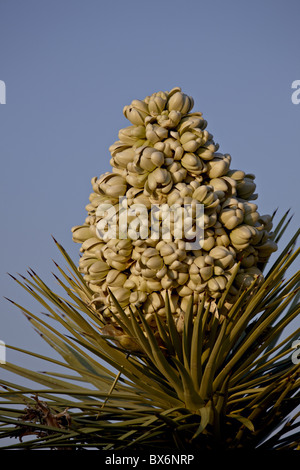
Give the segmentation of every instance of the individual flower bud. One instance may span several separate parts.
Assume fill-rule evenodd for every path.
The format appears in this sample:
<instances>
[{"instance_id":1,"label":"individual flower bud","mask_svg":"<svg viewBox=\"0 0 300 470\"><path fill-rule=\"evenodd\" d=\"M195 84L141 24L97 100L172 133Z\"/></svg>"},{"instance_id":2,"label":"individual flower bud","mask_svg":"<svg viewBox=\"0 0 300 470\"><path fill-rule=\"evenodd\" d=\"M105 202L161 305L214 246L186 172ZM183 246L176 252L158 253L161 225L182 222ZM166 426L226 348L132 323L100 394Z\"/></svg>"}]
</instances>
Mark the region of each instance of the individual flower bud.
<instances>
[{"instance_id":1,"label":"individual flower bud","mask_svg":"<svg viewBox=\"0 0 300 470\"><path fill-rule=\"evenodd\" d=\"M215 246L209 253L209 254L214 260L214 265L217 266L221 267L223 269L231 268L234 262L234 258L232 254L227 248L219 246Z\"/></svg>"},{"instance_id":2,"label":"individual flower bud","mask_svg":"<svg viewBox=\"0 0 300 470\"><path fill-rule=\"evenodd\" d=\"M145 312L150 313L152 313L156 311L164 306L164 302L163 298L161 294L156 292L154 292L147 296L147 299L144 305Z\"/></svg>"},{"instance_id":3,"label":"individual flower bud","mask_svg":"<svg viewBox=\"0 0 300 470\"><path fill-rule=\"evenodd\" d=\"M146 135L145 128L142 124L138 126L129 126L119 131L118 136L121 142L122 142L129 145L136 145L136 143L140 141L145 140Z\"/></svg>"},{"instance_id":4,"label":"individual flower bud","mask_svg":"<svg viewBox=\"0 0 300 470\"><path fill-rule=\"evenodd\" d=\"M99 179L98 185L102 192L111 197L116 197L123 196L125 193L127 189L127 185L125 179L119 175L116 175L112 173L104 175L102 178Z\"/></svg>"},{"instance_id":5,"label":"individual flower bud","mask_svg":"<svg viewBox=\"0 0 300 470\"><path fill-rule=\"evenodd\" d=\"M258 260L258 253L256 249L252 246L249 246L238 254L237 258L240 262L242 268L248 268L252 267L257 264Z\"/></svg>"},{"instance_id":6,"label":"individual flower bud","mask_svg":"<svg viewBox=\"0 0 300 470\"><path fill-rule=\"evenodd\" d=\"M244 217L244 223L246 224L255 226L257 222L258 222L260 217L257 211L257 205L252 203L246 202L246 201L243 203L244 207L245 214Z\"/></svg>"},{"instance_id":7,"label":"individual flower bud","mask_svg":"<svg viewBox=\"0 0 300 470\"><path fill-rule=\"evenodd\" d=\"M96 227L94 226L87 225L83 225L81 226L76 226L72 228L73 240L74 242L81 243L91 238L96 236Z\"/></svg>"},{"instance_id":8,"label":"individual flower bud","mask_svg":"<svg viewBox=\"0 0 300 470\"><path fill-rule=\"evenodd\" d=\"M222 223L227 229L231 230L243 222L245 212L243 203L234 198L228 198L223 204L221 208L221 212L219 215L219 219Z\"/></svg>"},{"instance_id":9,"label":"individual flower bud","mask_svg":"<svg viewBox=\"0 0 300 470\"><path fill-rule=\"evenodd\" d=\"M164 162L164 154L161 152L151 147L145 146L147 147L141 147L141 148L137 150L137 153L135 159L136 164L146 171L152 171L156 168L162 166Z\"/></svg>"},{"instance_id":10,"label":"individual flower bud","mask_svg":"<svg viewBox=\"0 0 300 470\"><path fill-rule=\"evenodd\" d=\"M161 291L162 290L162 286L160 280L159 280L155 278L150 278L152 279L147 279L147 292L150 293L157 291Z\"/></svg>"},{"instance_id":11,"label":"individual flower bud","mask_svg":"<svg viewBox=\"0 0 300 470\"><path fill-rule=\"evenodd\" d=\"M186 182L181 182L177 184L176 184L175 188L179 190L180 194L180 196L184 198L187 197L192 197L193 193L196 188L200 186L200 183L197 181L195 180L189 184L184 183Z\"/></svg>"},{"instance_id":12,"label":"individual flower bud","mask_svg":"<svg viewBox=\"0 0 300 470\"><path fill-rule=\"evenodd\" d=\"M185 247L185 243L181 240L180 239L177 243L173 242L169 242L164 240L162 240L157 243L156 248L160 253L164 260L164 263L168 265L172 264L175 260L177 260L181 261L185 259L186 255Z\"/></svg>"},{"instance_id":13,"label":"individual flower bud","mask_svg":"<svg viewBox=\"0 0 300 470\"><path fill-rule=\"evenodd\" d=\"M210 264L207 263L206 257L201 255L195 258L193 263L190 268L190 276L192 281L197 284L201 284L204 283L210 279L213 274L213 262ZM197 271L198 268L198 273Z\"/></svg>"},{"instance_id":14,"label":"individual flower bud","mask_svg":"<svg viewBox=\"0 0 300 470\"><path fill-rule=\"evenodd\" d=\"M85 279L90 281L95 280L99 280L104 279L107 275L110 269L110 268L106 262L100 260L96 260L93 264L90 265L88 270L89 276L85 276Z\"/></svg>"},{"instance_id":15,"label":"individual flower bud","mask_svg":"<svg viewBox=\"0 0 300 470\"><path fill-rule=\"evenodd\" d=\"M156 116L160 114L164 110L167 100L167 94L163 92L158 92L149 97L148 104L148 109L151 115L152 116Z\"/></svg>"},{"instance_id":16,"label":"individual flower bud","mask_svg":"<svg viewBox=\"0 0 300 470\"><path fill-rule=\"evenodd\" d=\"M214 237L212 236L208 237L204 238L205 239L201 241L201 248L206 251L208 251L214 247L216 242Z\"/></svg>"},{"instance_id":17,"label":"individual flower bud","mask_svg":"<svg viewBox=\"0 0 300 470\"><path fill-rule=\"evenodd\" d=\"M115 142L109 147L109 151L113 157L118 153L123 151L127 149L131 149L130 144L125 144L119 140ZM134 150L133 151L134 153Z\"/></svg>"},{"instance_id":18,"label":"individual flower bud","mask_svg":"<svg viewBox=\"0 0 300 470\"><path fill-rule=\"evenodd\" d=\"M227 176L229 176L237 182L236 190L239 197L247 200L252 199L256 199L258 195L254 194L253 194L256 188L256 184L254 183L255 175L251 174L247 174L247 176L243 171L237 170L230 170L227 172Z\"/></svg>"},{"instance_id":19,"label":"individual flower bud","mask_svg":"<svg viewBox=\"0 0 300 470\"><path fill-rule=\"evenodd\" d=\"M201 130L201 131L205 129L205 125L206 121L202 118L202 113L198 113L201 115L197 116L189 116L181 119L180 123L178 127L179 134L195 129ZM206 130L203 134L204 138L205 136L206 141L209 135L207 131Z\"/></svg>"},{"instance_id":20,"label":"individual flower bud","mask_svg":"<svg viewBox=\"0 0 300 470\"><path fill-rule=\"evenodd\" d=\"M229 168L231 160L231 158L229 154L224 155L220 153L214 153L214 158L207 162L207 167L208 171L207 171L210 178L218 178L226 174Z\"/></svg>"},{"instance_id":21,"label":"individual flower bud","mask_svg":"<svg viewBox=\"0 0 300 470\"><path fill-rule=\"evenodd\" d=\"M209 161L213 159L214 158L214 154L216 151L218 147L217 146L213 141L210 140L203 144L197 149L197 154L201 159Z\"/></svg>"},{"instance_id":22,"label":"individual flower bud","mask_svg":"<svg viewBox=\"0 0 300 470\"><path fill-rule=\"evenodd\" d=\"M184 150L182 146L179 141L179 136L178 132L170 131L170 137L164 141L166 145L167 144L171 151L172 152L166 156L173 158L172 159L177 161L181 160L182 157L184 153Z\"/></svg>"},{"instance_id":23,"label":"individual flower bud","mask_svg":"<svg viewBox=\"0 0 300 470\"><path fill-rule=\"evenodd\" d=\"M84 253L81 257L79 261L79 271L82 273L88 274L90 266L97 261L97 259L94 254L90 254Z\"/></svg>"},{"instance_id":24,"label":"individual flower bud","mask_svg":"<svg viewBox=\"0 0 300 470\"><path fill-rule=\"evenodd\" d=\"M144 121L145 119L149 114L148 108L147 104L143 101L139 100L133 100L131 104L132 105L126 106L124 107L123 112L124 115L132 124L137 125L144 125Z\"/></svg>"},{"instance_id":25,"label":"individual flower bud","mask_svg":"<svg viewBox=\"0 0 300 470\"><path fill-rule=\"evenodd\" d=\"M141 260L138 260L137 263L137 268L140 269L140 275L144 277L147 282L150 280L155 278L155 270L149 268L142 263ZM147 292L148 290L148 286L146 286Z\"/></svg>"},{"instance_id":26,"label":"individual flower bud","mask_svg":"<svg viewBox=\"0 0 300 470\"><path fill-rule=\"evenodd\" d=\"M237 192L238 196L244 199L248 200L253 199L257 199L257 194L253 194L256 188L256 184L254 182L255 176L251 174L247 175L245 175L245 178L237 183Z\"/></svg>"},{"instance_id":27,"label":"individual flower bud","mask_svg":"<svg viewBox=\"0 0 300 470\"><path fill-rule=\"evenodd\" d=\"M182 204L183 202L183 198L181 198L179 190L173 187L171 191L169 192L167 200L168 205L171 206L175 204Z\"/></svg>"},{"instance_id":28,"label":"individual flower bud","mask_svg":"<svg viewBox=\"0 0 300 470\"><path fill-rule=\"evenodd\" d=\"M181 119L181 114L179 111L173 110L171 111L164 111L158 116L157 117L157 121L159 125L167 129L174 129L179 123Z\"/></svg>"},{"instance_id":29,"label":"individual flower bud","mask_svg":"<svg viewBox=\"0 0 300 470\"><path fill-rule=\"evenodd\" d=\"M140 193L133 199L132 204L133 204L141 206L145 206L149 211L151 208L151 202L148 196L147 197L144 193Z\"/></svg>"},{"instance_id":30,"label":"individual flower bud","mask_svg":"<svg viewBox=\"0 0 300 470\"><path fill-rule=\"evenodd\" d=\"M141 257L141 263L142 263L149 268L158 271L162 269L164 265L163 259L161 257L157 249L151 247L146 249L143 253Z\"/></svg>"},{"instance_id":31,"label":"individual flower bud","mask_svg":"<svg viewBox=\"0 0 300 470\"><path fill-rule=\"evenodd\" d=\"M262 224L267 232L271 232L272 228L273 228L272 217L269 215L261 215L263 216L259 216L258 222Z\"/></svg>"},{"instance_id":32,"label":"individual flower bud","mask_svg":"<svg viewBox=\"0 0 300 470\"><path fill-rule=\"evenodd\" d=\"M223 176L219 178L213 178L210 180L210 184L214 189L220 201L225 201L225 199L235 196L236 192L236 182L232 179L226 176Z\"/></svg>"},{"instance_id":33,"label":"individual flower bud","mask_svg":"<svg viewBox=\"0 0 300 470\"><path fill-rule=\"evenodd\" d=\"M126 199L121 203L124 205L124 208L128 208L127 207L132 205L135 198L139 195L143 193L143 191L141 188L129 187L125 195Z\"/></svg>"},{"instance_id":34,"label":"individual flower bud","mask_svg":"<svg viewBox=\"0 0 300 470\"><path fill-rule=\"evenodd\" d=\"M221 296L221 290L222 292L225 288L227 283L227 281L226 277L222 276L215 276L208 280L208 289L217 297Z\"/></svg>"},{"instance_id":35,"label":"individual flower bud","mask_svg":"<svg viewBox=\"0 0 300 470\"><path fill-rule=\"evenodd\" d=\"M94 209L92 214L92 212L89 212L89 209L85 209L87 210L89 214L86 218L84 222L85 224L90 225L95 225L97 221L96 218Z\"/></svg>"},{"instance_id":36,"label":"individual flower bud","mask_svg":"<svg viewBox=\"0 0 300 470\"><path fill-rule=\"evenodd\" d=\"M183 147L179 144L179 141L177 146L176 144L176 146L174 150L174 159L175 161L179 161L181 160L184 153Z\"/></svg>"},{"instance_id":37,"label":"individual flower bud","mask_svg":"<svg viewBox=\"0 0 300 470\"><path fill-rule=\"evenodd\" d=\"M177 281L179 285L184 285L188 282L189 276L188 272L179 272L178 275Z\"/></svg>"},{"instance_id":38,"label":"individual flower bud","mask_svg":"<svg viewBox=\"0 0 300 470\"><path fill-rule=\"evenodd\" d=\"M153 146L155 149L159 151L164 153L165 157L165 158L170 157L172 158L173 153L169 143L166 139L164 142L156 142Z\"/></svg>"},{"instance_id":39,"label":"individual flower bud","mask_svg":"<svg viewBox=\"0 0 300 470\"><path fill-rule=\"evenodd\" d=\"M209 280L213 275L214 271L214 267L212 266L204 266L204 267L200 269L200 275L203 282L205 282Z\"/></svg>"},{"instance_id":40,"label":"individual flower bud","mask_svg":"<svg viewBox=\"0 0 300 470\"><path fill-rule=\"evenodd\" d=\"M200 271L199 265L198 267L196 263L195 265L194 259L191 265L189 265L189 276L192 281L196 283L199 281ZM203 263L203 267L205 264L206 263Z\"/></svg>"},{"instance_id":41,"label":"individual flower bud","mask_svg":"<svg viewBox=\"0 0 300 470\"><path fill-rule=\"evenodd\" d=\"M177 91L169 97L167 105L168 110L171 111L173 110L178 111L182 114L187 114L192 108L194 104L194 102L193 98L185 94L180 91Z\"/></svg>"},{"instance_id":42,"label":"individual flower bud","mask_svg":"<svg viewBox=\"0 0 300 470\"><path fill-rule=\"evenodd\" d=\"M95 206L95 201L92 200L95 199L101 203L109 202L113 199L118 199L118 196L115 196L104 190L108 189L110 185L109 180L110 179L114 177L121 178L118 174L110 173L111 172L106 172L98 178L94 177L91 181L93 190L94 190L95 194L91 194L89 199ZM107 182L108 184L105 183Z\"/></svg>"},{"instance_id":43,"label":"individual flower bud","mask_svg":"<svg viewBox=\"0 0 300 470\"><path fill-rule=\"evenodd\" d=\"M214 190L218 195L219 199L223 199L228 190L228 186L225 180L221 178L212 178L210 181L210 185L213 186Z\"/></svg>"},{"instance_id":44,"label":"individual flower bud","mask_svg":"<svg viewBox=\"0 0 300 470\"><path fill-rule=\"evenodd\" d=\"M226 176L228 176L235 180L235 181L239 181L243 180L245 176L245 172L241 170L237 170L233 169L228 171Z\"/></svg>"},{"instance_id":45,"label":"individual flower bud","mask_svg":"<svg viewBox=\"0 0 300 470\"><path fill-rule=\"evenodd\" d=\"M176 316L174 316L174 320L177 332L181 335L184 329L184 322L185 324L184 318L184 314L181 309L182 308L178 308L176 312Z\"/></svg>"},{"instance_id":46,"label":"individual flower bud","mask_svg":"<svg viewBox=\"0 0 300 470\"><path fill-rule=\"evenodd\" d=\"M214 226L217 221L217 213L215 212L209 213L211 214L204 213L203 218L204 229L205 228L209 228L213 226Z\"/></svg>"},{"instance_id":47,"label":"individual flower bud","mask_svg":"<svg viewBox=\"0 0 300 470\"><path fill-rule=\"evenodd\" d=\"M187 170L181 166L181 165L179 162L173 161L173 163L167 167L168 171L171 173L172 179L174 183L179 183L184 180L187 174Z\"/></svg>"},{"instance_id":48,"label":"individual flower bud","mask_svg":"<svg viewBox=\"0 0 300 470\"><path fill-rule=\"evenodd\" d=\"M180 142L183 148L186 152L194 152L199 148L202 143L202 133L199 129L198 131L195 130L191 131L193 132L189 131L183 133L180 138Z\"/></svg>"},{"instance_id":49,"label":"individual flower bud","mask_svg":"<svg viewBox=\"0 0 300 470\"><path fill-rule=\"evenodd\" d=\"M206 171L206 166L198 156L192 153L185 153L182 159L181 160L181 165L188 171L193 174L198 174L202 173Z\"/></svg>"},{"instance_id":50,"label":"individual flower bud","mask_svg":"<svg viewBox=\"0 0 300 470\"><path fill-rule=\"evenodd\" d=\"M242 250L248 247L251 241L257 234L257 232L254 227L247 225L241 224L243 225L240 225L236 228L231 231L230 236L231 241L234 247L238 249L238 250Z\"/></svg>"},{"instance_id":51,"label":"individual flower bud","mask_svg":"<svg viewBox=\"0 0 300 470\"><path fill-rule=\"evenodd\" d=\"M108 286L115 287L123 287L125 282L126 282L127 278L126 274L123 273L117 270L111 269L107 275L106 278L106 282Z\"/></svg>"},{"instance_id":52,"label":"individual flower bud","mask_svg":"<svg viewBox=\"0 0 300 470\"><path fill-rule=\"evenodd\" d=\"M270 256L273 252L277 251L278 247L276 243L273 240L269 239L264 244L260 245L256 245L255 247L258 252L258 256L260 261L267 261Z\"/></svg>"},{"instance_id":53,"label":"individual flower bud","mask_svg":"<svg viewBox=\"0 0 300 470\"><path fill-rule=\"evenodd\" d=\"M226 230L222 227L217 227L216 229L215 227L215 232L214 234L217 247L218 246L223 246L227 247L230 243L230 239L228 235Z\"/></svg>"},{"instance_id":54,"label":"individual flower bud","mask_svg":"<svg viewBox=\"0 0 300 470\"><path fill-rule=\"evenodd\" d=\"M126 258L121 255L116 254L113 250L105 250L104 255L107 263L110 267L115 269L119 271L123 271L127 269L128 265Z\"/></svg>"},{"instance_id":55,"label":"individual flower bud","mask_svg":"<svg viewBox=\"0 0 300 470\"><path fill-rule=\"evenodd\" d=\"M162 127L157 124L153 124L149 123L146 127L146 138L153 144L165 139L168 137L168 131L166 128Z\"/></svg>"},{"instance_id":56,"label":"individual flower bud","mask_svg":"<svg viewBox=\"0 0 300 470\"><path fill-rule=\"evenodd\" d=\"M130 291L131 290L120 287L111 287L110 289L112 292L114 296L120 305L122 307L123 307L129 304L130 292Z\"/></svg>"},{"instance_id":57,"label":"individual flower bud","mask_svg":"<svg viewBox=\"0 0 300 470\"><path fill-rule=\"evenodd\" d=\"M162 289L169 290L172 286L173 288L174 280L167 275L166 275L161 279L161 283Z\"/></svg>"},{"instance_id":58,"label":"individual flower bud","mask_svg":"<svg viewBox=\"0 0 300 470\"><path fill-rule=\"evenodd\" d=\"M140 306L144 304L144 303L147 299L147 294L146 292L134 291L135 292L131 292L129 300L130 305L135 304L136 306ZM124 287L126 287L125 285L124 283Z\"/></svg>"},{"instance_id":59,"label":"individual flower bud","mask_svg":"<svg viewBox=\"0 0 300 470\"><path fill-rule=\"evenodd\" d=\"M128 173L126 177L126 180L128 184L136 188L144 188L146 182L148 177L148 173L146 171L144 174Z\"/></svg>"},{"instance_id":60,"label":"individual flower bud","mask_svg":"<svg viewBox=\"0 0 300 470\"><path fill-rule=\"evenodd\" d=\"M186 285L178 287L177 291L180 297L191 296L193 293L192 289L191 289L187 286Z\"/></svg>"},{"instance_id":61,"label":"individual flower bud","mask_svg":"<svg viewBox=\"0 0 300 470\"><path fill-rule=\"evenodd\" d=\"M120 239L122 240L112 239L114 240L109 240L106 245L107 247L111 248L114 252L119 254L125 257L129 258L131 254L132 248L132 244L131 240L127 239Z\"/></svg>"},{"instance_id":62,"label":"individual flower bud","mask_svg":"<svg viewBox=\"0 0 300 470\"><path fill-rule=\"evenodd\" d=\"M254 279L258 279L261 283L263 280L263 276L261 271L256 267L252 267L250 268L241 270L236 276L234 280L234 284L239 288L243 288L243 289L248 287L253 283Z\"/></svg>"},{"instance_id":63,"label":"individual flower bud","mask_svg":"<svg viewBox=\"0 0 300 470\"><path fill-rule=\"evenodd\" d=\"M81 247L80 250L81 252L98 253L104 245L104 243L97 237L91 237L83 242Z\"/></svg>"},{"instance_id":64,"label":"individual flower bud","mask_svg":"<svg viewBox=\"0 0 300 470\"><path fill-rule=\"evenodd\" d=\"M135 152L133 148L129 148L124 148L118 152L114 152L114 155L112 159L111 158L111 163L114 168L121 169L126 169L129 163L133 162L135 156Z\"/></svg>"},{"instance_id":65,"label":"individual flower bud","mask_svg":"<svg viewBox=\"0 0 300 470\"><path fill-rule=\"evenodd\" d=\"M173 183L173 181L171 175L168 170L160 168L156 168L153 172L149 174L147 181L145 185L145 191L150 194L153 192L158 190L166 194L169 192L172 187Z\"/></svg>"},{"instance_id":66,"label":"individual flower bud","mask_svg":"<svg viewBox=\"0 0 300 470\"><path fill-rule=\"evenodd\" d=\"M193 198L204 204L205 206L209 206L214 203L217 199L217 197L213 190L213 187L208 185L203 185L199 187L194 190L193 194Z\"/></svg>"},{"instance_id":67,"label":"individual flower bud","mask_svg":"<svg viewBox=\"0 0 300 470\"><path fill-rule=\"evenodd\" d=\"M91 212L92 211L94 212L97 207L102 203L105 203L112 200L113 198L111 199L107 197L103 197L103 195L99 195L96 193L91 193L89 197L90 202L91 203L86 206L86 210ZM97 185L97 190L95 191L99 192L99 189Z\"/></svg>"},{"instance_id":68,"label":"individual flower bud","mask_svg":"<svg viewBox=\"0 0 300 470\"><path fill-rule=\"evenodd\" d=\"M127 239L128 240L122 240L112 239L108 241L108 242L102 252L107 264L113 268L119 271L124 271L128 266L128 261L129 261L132 249L131 248L131 241Z\"/></svg>"}]
</instances>

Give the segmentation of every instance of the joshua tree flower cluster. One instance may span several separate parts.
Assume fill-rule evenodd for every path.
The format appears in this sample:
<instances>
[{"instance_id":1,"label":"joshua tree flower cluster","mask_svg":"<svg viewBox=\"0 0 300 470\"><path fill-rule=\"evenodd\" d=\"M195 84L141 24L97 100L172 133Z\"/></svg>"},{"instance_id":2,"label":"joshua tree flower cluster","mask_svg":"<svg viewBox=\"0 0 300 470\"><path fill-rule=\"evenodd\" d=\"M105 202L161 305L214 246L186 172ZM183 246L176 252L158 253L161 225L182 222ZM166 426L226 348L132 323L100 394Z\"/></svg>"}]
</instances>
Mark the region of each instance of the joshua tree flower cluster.
<instances>
[{"instance_id":1,"label":"joshua tree flower cluster","mask_svg":"<svg viewBox=\"0 0 300 470\"><path fill-rule=\"evenodd\" d=\"M216 300L221 296L236 265L240 262L239 271L229 291L229 300L235 301L241 289L250 284L256 276L262 277L260 267L277 248L271 237L272 223L270 215L259 215L256 204L250 201L257 199L255 175L231 168L231 155L221 153L211 134L206 129L207 123L200 112L191 112L194 104L193 99L177 87L168 92L157 92L141 100L133 100L129 106L125 106L123 112L132 125L119 131L119 139L110 147L112 171L92 179L92 192L89 203L86 207L88 215L83 225L72 228L74 242L81 243L79 269L94 295L93 302L99 313L109 324L114 306L109 292L111 291L125 311L141 306L148 324L155 326L155 312L164 320L165 312L165 294L169 292L172 312L179 332L188 300L192 293L196 309L200 297L205 295ZM149 220L153 203L161 208L158 220L162 223L165 210L175 204L180 207L192 207L195 202L204 205L204 238L198 246L188 250L185 241L176 232L176 218L171 219L169 237L150 237L149 225L136 224L137 217L129 210L138 207L144 207ZM108 237L97 228L108 212L98 210L107 207L114 207L114 224L118 227L122 211L126 208L128 216L128 227L127 236ZM188 216L194 219L193 209Z\"/></svg>"}]
</instances>

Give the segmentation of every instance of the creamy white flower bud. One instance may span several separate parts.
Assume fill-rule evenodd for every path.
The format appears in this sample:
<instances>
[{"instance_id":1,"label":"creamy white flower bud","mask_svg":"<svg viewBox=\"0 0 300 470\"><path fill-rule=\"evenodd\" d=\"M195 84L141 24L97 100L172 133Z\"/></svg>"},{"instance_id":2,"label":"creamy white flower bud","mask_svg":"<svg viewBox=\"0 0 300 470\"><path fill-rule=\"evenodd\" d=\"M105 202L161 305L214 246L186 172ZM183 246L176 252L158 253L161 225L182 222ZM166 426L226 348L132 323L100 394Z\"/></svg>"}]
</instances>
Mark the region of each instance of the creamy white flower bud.
<instances>
[{"instance_id":1,"label":"creamy white flower bud","mask_svg":"<svg viewBox=\"0 0 300 470\"><path fill-rule=\"evenodd\" d=\"M259 216L258 222L263 224L264 227L267 232L271 232L272 228L273 228L272 217L269 215L261 215L263 216Z\"/></svg>"},{"instance_id":2,"label":"creamy white flower bud","mask_svg":"<svg viewBox=\"0 0 300 470\"><path fill-rule=\"evenodd\" d=\"M76 226L72 228L73 240L73 241L81 243L89 239L90 238L94 238L96 235L96 227L94 226L82 225L84 226Z\"/></svg>"},{"instance_id":3,"label":"creamy white flower bud","mask_svg":"<svg viewBox=\"0 0 300 470\"><path fill-rule=\"evenodd\" d=\"M95 261L89 268L88 272L92 275L96 275L98 279L99 278L103 278L106 277L107 273L108 273L110 268L107 263L104 262L99 260L97 261Z\"/></svg>"},{"instance_id":4,"label":"creamy white flower bud","mask_svg":"<svg viewBox=\"0 0 300 470\"><path fill-rule=\"evenodd\" d=\"M235 247L240 250L247 248L249 246L251 239L253 239L257 234L257 232L254 227L247 225L241 225L231 231L230 236L231 241L234 247Z\"/></svg>"},{"instance_id":5,"label":"creamy white flower bud","mask_svg":"<svg viewBox=\"0 0 300 470\"><path fill-rule=\"evenodd\" d=\"M240 202L234 198L228 198L223 204L221 208L221 212L219 215L219 219L224 225L227 229L231 230L240 224L244 221L245 211L244 204Z\"/></svg>"},{"instance_id":6,"label":"creamy white flower bud","mask_svg":"<svg viewBox=\"0 0 300 470\"><path fill-rule=\"evenodd\" d=\"M153 124L149 123L146 127L146 137L150 142L154 144L158 142L167 138L168 136L168 131L166 128L162 127L157 124Z\"/></svg>"},{"instance_id":7,"label":"creamy white flower bud","mask_svg":"<svg viewBox=\"0 0 300 470\"><path fill-rule=\"evenodd\" d=\"M195 152L201 145L203 143L202 138L202 133L199 129L198 133L195 129L193 132L188 132L188 131L183 133L180 138L180 142L183 148L186 152Z\"/></svg>"},{"instance_id":8,"label":"creamy white flower bud","mask_svg":"<svg viewBox=\"0 0 300 470\"><path fill-rule=\"evenodd\" d=\"M146 172L143 174L139 175L135 173L128 173L126 177L126 180L128 184L137 188L144 188L146 182L148 177L148 173Z\"/></svg>"},{"instance_id":9,"label":"creamy white flower bud","mask_svg":"<svg viewBox=\"0 0 300 470\"><path fill-rule=\"evenodd\" d=\"M178 127L179 134L195 129L204 130L206 121L203 119L202 115L200 116L191 116L183 118L182 118L180 123ZM209 134L207 131L204 131L203 134L206 140L204 141L207 141Z\"/></svg>"},{"instance_id":10,"label":"creamy white flower bud","mask_svg":"<svg viewBox=\"0 0 300 470\"><path fill-rule=\"evenodd\" d=\"M193 98L185 94L180 91L176 91L168 100L167 106L170 112L171 111L173 110L181 112L183 114L187 114L192 108L194 104L194 102Z\"/></svg>"},{"instance_id":11,"label":"creamy white flower bud","mask_svg":"<svg viewBox=\"0 0 300 470\"><path fill-rule=\"evenodd\" d=\"M254 280L255 279L263 279L263 276L260 270L256 267L252 267L247 269L241 270L241 272L237 274L235 281L236 286L239 288L246 288L250 286Z\"/></svg>"},{"instance_id":12,"label":"creamy white flower bud","mask_svg":"<svg viewBox=\"0 0 300 470\"><path fill-rule=\"evenodd\" d=\"M135 145L140 141L144 140L146 137L146 131L144 126L142 125L138 125L140 126L129 126L120 130L118 134L120 141L126 144L131 145Z\"/></svg>"},{"instance_id":13,"label":"creamy white flower bud","mask_svg":"<svg viewBox=\"0 0 300 470\"><path fill-rule=\"evenodd\" d=\"M160 191L163 193L168 194L173 185L173 181L170 173L168 170L161 168L156 168L154 171L149 174L147 181L145 185L145 190L150 194L155 191Z\"/></svg>"},{"instance_id":14,"label":"creamy white flower bud","mask_svg":"<svg viewBox=\"0 0 300 470\"><path fill-rule=\"evenodd\" d=\"M149 97L148 104L148 109L150 113L152 116L156 116L160 114L164 110L167 100L167 94L163 92L158 92Z\"/></svg>"},{"instance_id":15,"label":"creamy white flower bud","mask_svg":"<svg viewBox=\"0 0 300 470\"><path fill-rule=\"evenodd\" d=\"M147 116L149 115L149 112L147 104L143 101L139 100L133 100L130 106L124 106L123 113L127 119L135 125L143 125L146 117Z\"/></svg>"},{"instance_id":16,"label":"creamy white flower bud","mask_svg":"<svg viewBox=\"0 0 300 470\"><path fill-rule=\"evenodd\" d=\"M176 127L179 123L181 119L181 112L174 110L169 111L164 111L158 116L157 117L157 121L159 125L168 129L172 129Z\"/></svg>"},{"instance_id":17,"label":"creamy white flower bud","mask_svg":"<svg viewBox=\"0 0 300 470\"><path fill-rule=\"evenodd\" d=\"M255 247L258 252L259 259L262 261L263 260L267 260L272 253L276 251L277 251L278 247L276 243L273 240L269 239L264 244L260 245L256 245Z\"/></svg>"},{"instance_id":18,"label":"creamy white flower bud","mask_svg":"<svg viewBox=\"0 0 300 470\"><path fill-rule=\"evenodd\" d=\"M197 150L197 154L201 159L206 160L208 161L213 159L214 157L214 151L215 153L217 149L217 145L212 141L207 141L206 143L201 145Z\"/></svg>"},{"instance_id":19,"label":"creamy white flower bud","mask_svg":"<svg viewBox=\"0 0 300 470\"><path fill-rule=\"evenodd\" d=\"M185 153L181 160L181 164L185 169L191 173L196 175L205 172L207 167L206 166L198 156L192 153Z\"/></svg>"},{"instance_id":20,"label":"creamy white flower bud","mask_svg":"<svg viewBox=\"0 0 300 470\"><path fill-rule=\"evenodd\" d=\"M229 168L231 160L231 156L228 154L215 153L214 158L207 162L208 174L210 178L218 178L226 174Z\"/></svg>"},{"instance_id":21,"label":"creamy white flower bud","mask_svg":"<svg viewBox=\"0 0 300 470\"><path fill-rule=\"evenodd\" d=\"M98 180L98 186L101 191L105 194L112 197L116 197L123 196L127 190L127 186L126 181L122 176L111 173L107 174Z\"/></svg>"}]
</instances>

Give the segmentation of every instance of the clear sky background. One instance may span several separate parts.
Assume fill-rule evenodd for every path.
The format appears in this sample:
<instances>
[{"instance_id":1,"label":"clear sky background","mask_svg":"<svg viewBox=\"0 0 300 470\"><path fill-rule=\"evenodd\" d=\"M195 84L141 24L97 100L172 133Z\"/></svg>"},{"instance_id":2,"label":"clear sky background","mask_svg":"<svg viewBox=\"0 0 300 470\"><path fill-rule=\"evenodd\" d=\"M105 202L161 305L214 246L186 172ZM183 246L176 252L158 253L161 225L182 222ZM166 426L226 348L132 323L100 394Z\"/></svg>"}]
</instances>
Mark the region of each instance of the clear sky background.
<instances>
[{"instance_id":1,"label":"clear sky background","mask_svg":"<svg viewBox=\"0 0 300 470\"><path fill-rule=\"evenodd\" d=\"M2 297L7 296L37 313L41 308L5 274L25 273L30 266L55 289L51 271L56 271L51 258L63 263L50 235L58 239L76 261L79 255L79 245L72 243L71 227L83 223L86 216L85 206L92 191L90 179L110 170L108 148L118 137L118 130L130 124L122 114L123 107L135 99L141 99L157 91L167 91L178 85L195 100L194 110L202 112L221 151L232 155L232 167L256 174L258 211L262 214L271 213L278 207L281 215L290 207L295 217L285 239L289 238L299 226L300 106L292 103L292 82L300 79L300 0L221 1L215 0L150 0L110 0L0 0L0 80L6 81L6 105L0 105L0 187L1 193L0 338L7 343L48 354L51 350L36 333L19 311ZM7 351L7 360L14 361L15 353ZM30 365L30 358L22 358L22 364Z\"/></svg>"}]
</instances>

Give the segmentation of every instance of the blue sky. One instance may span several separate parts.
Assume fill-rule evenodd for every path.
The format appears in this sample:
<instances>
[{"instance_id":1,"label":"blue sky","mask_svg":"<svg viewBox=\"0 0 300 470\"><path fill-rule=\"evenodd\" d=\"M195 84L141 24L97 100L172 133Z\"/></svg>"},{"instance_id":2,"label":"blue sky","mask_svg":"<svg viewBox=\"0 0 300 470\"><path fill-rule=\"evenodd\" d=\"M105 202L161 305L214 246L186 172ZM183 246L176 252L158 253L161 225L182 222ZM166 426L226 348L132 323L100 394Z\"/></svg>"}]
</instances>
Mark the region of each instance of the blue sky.
<instances>
[{"instance_id":1,"label":"blue sky","mask_svg":"<svg viewBox=\"0 0 300 470\"><path fill-rule=\"evenodd\" d=\"M0 233L2 250L0 280L0 339L23 348L48 352L48 348L20 313L1 296L7 296L38 313L39 307L6 274L25 273L29 266L54 287L51 271L55 270L52 260L62 261L51 238L52 233L77 261L79 246L72 242L71 227L82 223L86 216L85 208L91 190L90 179L110 170L108 148L117 138L118 130L130 124L122 114L123 107L135 99L140 99L159 90L169 90L178 85L195 100L194 110L201 111L208 122L208 129L220 145L220 151L232 154L232 167L256 174L258 211L262 214L271 213L278 207L281 214L290 207L295 216L287 238L299 227L299 190L300 106L292 103L292 82L300 79L299 23L300 3L296 0L275 1L159 0L146 1L56 0L1 1L0 5L0 79L6 83L6 104L0 106L0 156L1 226ZM7 360L14 360L15 354L9 351ZM23 358L24 364L30 364L30 358Z\"/></svg>"}]
</instances>

